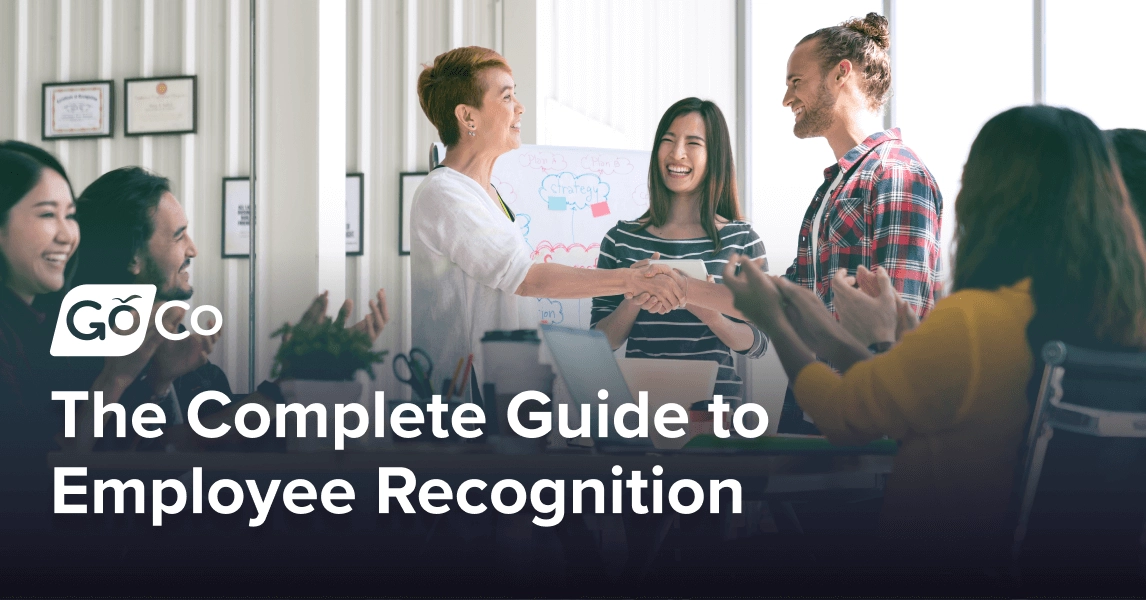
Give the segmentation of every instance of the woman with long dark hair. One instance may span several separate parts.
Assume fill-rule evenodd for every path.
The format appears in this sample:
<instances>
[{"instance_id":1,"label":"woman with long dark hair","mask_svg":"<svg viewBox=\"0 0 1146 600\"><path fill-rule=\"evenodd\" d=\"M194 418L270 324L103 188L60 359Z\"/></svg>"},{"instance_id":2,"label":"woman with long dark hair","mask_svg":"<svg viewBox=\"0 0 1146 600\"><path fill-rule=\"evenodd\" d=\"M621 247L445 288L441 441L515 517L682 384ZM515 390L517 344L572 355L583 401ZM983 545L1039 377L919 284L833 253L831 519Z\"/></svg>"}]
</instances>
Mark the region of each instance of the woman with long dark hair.
<instances>
[{"instance_id":1,"label":"woman with long dark hair","mask_svg":"<svg viewBox=\"0 0 1146 600\"><path fill-rule=\"evenodd\" d=\"M718 282L730 257L737 254L760 260L766 254L760 237L741 217L729 131L723 115L716 103L688 97L673 104L661 118L655 134L649 173L650 208L635 221L621 221L607 233L601 244L597 269L642 267L651 259L696 259L704 261L710 282ZM741 383L733 365L732 351L757 359L765 353L767 340L756 327L725 315L722 311L689 301L685 309L657 315L645 309L656 304L657 299L641 295L630 298L619 296L596 297L593 302L592 325L606 334L614 350L627 341L627 357L711 360L720 364L715 392L734 404L742 400Z\"/></svg>"},{"instance_id":2,"label":"woman with long dark hair","mask_svg":"<svg viewBox=\"0 0 1146 600\"><path fill-rule=\"evenodd\" d=\"M64 291L75 268L80 231L75 219L75 203L70 183L62 165L46 151L19 141L0 142L0 531L15 526L29 531L47 527L51 509L51 472L44 459L47 453L58 448L56 435L64 430L63 402L52 401L52 391L94 390L102 392L106 402L115 402L150 359L160 339L153 327L139 350L130 356L91 361L51 357L50 350L55 320L52 307L41 307L37 300Z\"/></svg>"},{"instance_id":3,"label":"woman with long dark hair","mask_svg":"<svg viewBox=\"0 0 1146 600\"><path fill-rule=\"evenodd\" d=\"M1146 244L1117 166L1102 132L1087 117L1067 109L1032 106L1009 109L987 122L972 145L956 204L957 229L953 293L938 303L932 314L886 353L874 357L814 299L787 282L766 276L749 264L735 278L727 271L724 283L733 289L738 306L771 337L800 404L832 442L846 444L861 443L886 435L901 442L893 473L888 480L883 516L885 527L914 536L962 536L1000 531L1011 491L1015 464L1030 411L1026 390L1039 349L1049 339L1090 347L1146 349ZM893 342L897 336L896 299L884 272L873 274L882 293L868 304L870 311L862 324L880 341ZM842 285L837 294L867 297L865 292ZM827 359L841 374L816 359Z\"/></svg>"}]
</instances>

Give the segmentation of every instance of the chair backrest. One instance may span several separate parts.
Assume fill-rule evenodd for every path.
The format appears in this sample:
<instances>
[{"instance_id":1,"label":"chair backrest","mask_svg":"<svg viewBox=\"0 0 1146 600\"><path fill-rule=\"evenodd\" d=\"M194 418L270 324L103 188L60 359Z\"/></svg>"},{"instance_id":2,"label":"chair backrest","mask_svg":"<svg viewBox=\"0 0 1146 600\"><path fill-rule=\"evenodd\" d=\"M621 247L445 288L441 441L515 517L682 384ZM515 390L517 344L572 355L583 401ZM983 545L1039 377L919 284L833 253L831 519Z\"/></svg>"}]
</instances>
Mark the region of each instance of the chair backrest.
<instances>
[{"instance_id":1,"label":"chair backrest","mask_svg":"<svg viewBox=\"0 0 1146 600\"><path fill-rule=\"evenodd\" d=\"M1034 405L1016 490L1019 501L1012 555L1027 562L1032 551L1048 564L1063 562L1075 565L1082 561L1105 568L1122 561L1138 562L1146 540L1146 401L1146 353L1110 352L1075 347L1059 342L1048 342L1041 351L1044 367Z\"/></svg>"}]
</instances>

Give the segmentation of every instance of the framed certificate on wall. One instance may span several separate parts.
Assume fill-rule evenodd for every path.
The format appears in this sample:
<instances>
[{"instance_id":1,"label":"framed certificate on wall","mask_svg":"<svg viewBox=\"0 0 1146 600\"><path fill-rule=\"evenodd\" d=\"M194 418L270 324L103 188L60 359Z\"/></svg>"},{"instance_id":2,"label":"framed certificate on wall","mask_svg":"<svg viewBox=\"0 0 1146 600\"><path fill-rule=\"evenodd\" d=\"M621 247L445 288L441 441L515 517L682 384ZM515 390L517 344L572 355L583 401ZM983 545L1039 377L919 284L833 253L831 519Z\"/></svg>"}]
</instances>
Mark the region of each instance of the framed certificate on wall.
<instances>
[{"instance_id":1,"label":"framed certificate on wall","mask_svg":"<svg viewBox=\"0 0 1146 600\"><path fill-rule=\"evenodd\" d=\"M45 83L42 88L42 140L97 138L113 136L113 127L114 81L89 81L87 82Z\"/></svg>"},{"instance_id":2,"label":"framed certificate on wall","mask_svg":"<svg viewBox=\"0 0 1146 600\"><path fill-rule=\"evenodd\" d=\"M410 222L410 209L415 191L428 174L427 172L401 172L400 176L399 193L399 256L410 256L411 243Z\"/></svg>"},{"instance_id":3,"label":"framed certificate on wall","mask_svg":"<svg viewBox=\"0 0 1146 600\"><path fill-rule=\"evenodd\" d=\"M250 232L250 180L245 177L228 177L223 179L222 242L222 258L249 258Z\"/></svg>"},{"instance_id":4,"label":"framed certificate on wall","mask_svg":"<svg viewBox=\"0 0 1146 600\"><path fill-rule=\"evenodd\" d=\"M125 135L130 136L155 135L172 135L197 132L197 76L175 76L163 78L124 79Z\"/></svg>"}]
</instances>

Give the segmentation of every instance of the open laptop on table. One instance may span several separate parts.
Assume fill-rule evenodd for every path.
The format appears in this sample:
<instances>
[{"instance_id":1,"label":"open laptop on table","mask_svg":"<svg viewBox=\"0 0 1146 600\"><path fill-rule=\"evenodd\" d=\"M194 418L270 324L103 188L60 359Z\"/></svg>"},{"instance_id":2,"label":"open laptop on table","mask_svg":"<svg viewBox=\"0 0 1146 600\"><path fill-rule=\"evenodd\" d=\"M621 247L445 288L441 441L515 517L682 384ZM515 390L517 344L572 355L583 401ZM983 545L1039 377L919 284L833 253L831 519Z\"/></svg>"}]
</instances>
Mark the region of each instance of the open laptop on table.
<instances>
[{"instance_id":1,"label":"open laptop on table","mask_svg":"<svg viewBox=\"0 0 1146 600\"><path fill-rule=\"evenodd\" d=\"M622 438L614 429L610 421L608 436L599 437L597 405L603 402L608 405L610 419L621 406L635 403L634 390L649 391L649 424L650 436L656 436L652 420L657 408L668 400L665 387L655 380L657 376L656 370L649 368L649 363L678 363L676 371L686 367L683 378L667 377L678 382L668 387L674 392L680 392L689 397L689 401L681 405L687 410L693 401L711 398L719 364L709 361L662 361L629 359L628 372L623 372L603 332L592 330L584 330L541 324L543 337L574 403L579 406L587 404L591 406L591 432L596 448L608 451L650 451L654 449L653 437ZM598 390L608 391L608 398L603 401L599 399ZM630 426L635 424L635 415L628 415L634 421Z\"/></svg>"}]
</instances>

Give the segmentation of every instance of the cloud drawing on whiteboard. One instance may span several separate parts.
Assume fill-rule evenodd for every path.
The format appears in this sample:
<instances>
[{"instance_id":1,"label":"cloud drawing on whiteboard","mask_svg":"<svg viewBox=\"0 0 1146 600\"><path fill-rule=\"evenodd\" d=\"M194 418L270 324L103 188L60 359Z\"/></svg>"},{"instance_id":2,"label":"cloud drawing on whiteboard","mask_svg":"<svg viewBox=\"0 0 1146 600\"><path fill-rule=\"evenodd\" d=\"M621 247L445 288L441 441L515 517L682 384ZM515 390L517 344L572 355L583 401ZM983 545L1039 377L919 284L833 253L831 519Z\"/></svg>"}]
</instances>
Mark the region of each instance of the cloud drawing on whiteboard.
<instances>
[{"instance_id":1,"label":"cloud drawing on whiteboard","mask_svg":"<svg viewBox=\"0 0 1146 600\"><path fill-rule=\"evenodd\" d=\"M517 213L515 221L518 225L523 237L528 242L528 238L530 231L530 226L532 219L530 215L523 213Z\"/></svg>"},{"instance_id":2,"label":"cloud drawing on whiteboard","mask_svg":"<svg viewBox=\"0 0 1146 600\"><path fill-rule=\"evenodd\" d=\"M532 260L536 263L546 263L551 262L579 268L595 268L600 250L600 243L593 243L587 246L577 243L569 244L559 243L555 244L550 241L541 241L535 248L531 256Z\"/></svg>"},{"instance_id":3,"label":"cloud drawing on whiteboard","mask_svg":"<svg viewBox=\"0 0 1146 600\"><path fill-rule=\"evenodd\" d=\"M512 184L495 176L491 176L491 183L497 191L506 204L512 207L516 205L518 198L515 189Z\"/></svg>"},{"instance_id":4,"label":"cloud drawing on whiteboard","mask_svg":"<svg viewBox=\"0 0 1146 600\"><path fill-rule=\"evenodd\" d=\"M626 174L633 172L635 166L629 159L605 154L591 154L582 157L581 164L582 168L590 172L597 173L601 175Z\"/></svg>"},{"instance_id":5,"label":"cloud drawing on whiteboard","mask_svg":"<svg viewBox=\"0 0 1146 600\"><path fill-rule=\"evenodd\" d=\"M649 193L647 187L640 187L633 190L632 201L633 205L639 208L643 211L648 209L650 202Z\"/></svg>"},{"instance_id":6,"label":"cloud drawing on whiteboard","mask_svg":"<svg viewBox=\"0 0 1146 600\"><path fill-rule=\"evenodd\" d=\"M544 172L553 172L565 170L567 167L567 162L564 156L547 151L539 151L535 152L528 152L522 153L519 157L519 164L523 167L541 170Z\"/></svg>"},{"instance_id":7,"label":"cloud drawing on whiteboard","mask_svg":"<svg viewBox=\"0 0 1146 600\"><path fill-rule=\"evenodd\" d=\"M577 176L568 172L547 175L542 181L539 190L542 201L552 210L584 210L591 204L606 201L610 190L609 184L605 182L596 174L585 174Z\"/></svg>"},{"instance_id":8,"label":"cloud drawing on whiteboard","mask_svg":"<svg viewBox=\"0 0 1146 600\"><path fill-rule=\"evenodd\" d=\"M543 324L558 325L564 322L565 317L562 302L544 298L537 299L538 305L538 312L539 322Z\"/></svg>"}]
</instances>

